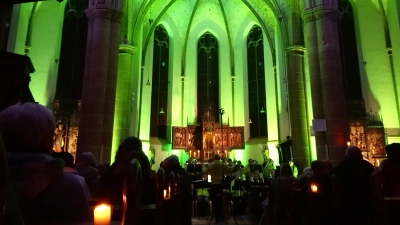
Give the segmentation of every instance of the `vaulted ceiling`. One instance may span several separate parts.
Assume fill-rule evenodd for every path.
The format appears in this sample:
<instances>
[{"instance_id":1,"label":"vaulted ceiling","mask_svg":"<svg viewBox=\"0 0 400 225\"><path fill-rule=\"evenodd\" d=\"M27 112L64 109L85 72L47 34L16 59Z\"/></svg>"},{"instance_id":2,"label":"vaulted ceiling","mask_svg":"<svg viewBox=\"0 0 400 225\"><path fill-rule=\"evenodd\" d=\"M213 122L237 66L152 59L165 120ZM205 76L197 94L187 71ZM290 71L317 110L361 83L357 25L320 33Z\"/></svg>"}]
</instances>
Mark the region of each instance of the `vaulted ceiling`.
<instances>
[{"instance_id":1,"label":"vaulted ceiling","mask_svg":"<svg viewBox=\"0 0 400 225\"><path fill-rule=\"evenodd\" d=\"M245 20L253 20L262 27L269 41L272 51L274 51L276 26L282 21L276 18L282 18L283 16L278 5L281 0L131 0L125 4L125 10L129 10L131 17L133 28L132 37L133 43L142 36L143 44L145 49L156 26L162 21L166 21L174 24L179 33L179 37L184 49L186 46L188 37L192 29L205 20L209 20L218 25L227 35L231 46L237 35L244 35L240 31L240 27ZM143 33L138 28L142 26Z\"/></svg>"}]
</instances>

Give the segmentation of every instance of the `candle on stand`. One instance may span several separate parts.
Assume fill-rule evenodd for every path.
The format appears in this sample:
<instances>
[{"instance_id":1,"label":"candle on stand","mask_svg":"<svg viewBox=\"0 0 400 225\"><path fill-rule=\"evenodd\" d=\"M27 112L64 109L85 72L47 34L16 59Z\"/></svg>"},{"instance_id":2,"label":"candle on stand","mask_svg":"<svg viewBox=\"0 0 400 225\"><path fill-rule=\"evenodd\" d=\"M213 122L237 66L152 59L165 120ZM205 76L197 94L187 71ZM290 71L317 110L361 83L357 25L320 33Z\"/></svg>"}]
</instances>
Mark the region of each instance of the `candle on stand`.
<instances>
[{"instance_id":1,"label":"candle on stand","mask_svg":"<svg viewBox=\"0 0 400 225\"><path fill-rule=\"evenodd\" d=\"M168 190L164 189L164 199L167 199L167 191Z\"/></svg>"},{"instance_id":2,"label":"candle on stand","mask_svg":"<svg viewBox=\"0 0 400 225\"><path fill-rule=\"evenodd\" d=\"M108 205L103 204L96 206L94 210L94 225L110 225L111 221L111 207Z\"/></svg>"},{"instance_id":3,"label":"candle on stand","mask_svg":"<svg viewBox=\"0 0 400 225\"><path fill-rule=\"evenodd\" d=\"M171 186L169 186L168 189L168 198L171 198Z\"/></svg>"},{"instance_id":4,"label":"candle on stand","mask_svg":"<svg viewBox=\"0 0 400 225\"><path fill-rule=\"evenodd\" d=\"M227 150L225 150L225 155L227 158Z\"/></svg>"},{"instance_id":5,"label":"candle on stand","mask_svg":"<svg viewBox=\"0 0 400 225\"><path fill-rule=\"evenodd\" d=\"M317 185L313 184L311 186L311 191L315 193L318 192L318 188Z\"/></svg>"},{"instance_id":6,"label":"candle on stand","mask_svg":"<svg viewBox=\"0 0 400 225\"><path fill-rule=\"evenodd\" d=\"M192 151L190 149L189 153L189 157L191 157Z\"/></svg>"},{"instance_id":7,"label":"candle on stand","mask_svg":"<svg viewBox=\"0 0 400 225\"><path fill-rule=\"evenodd\" d=\"M198 152L198 156L200 156L200 150L196 151Z\"/></svg>"},{"instance_id":8,"label":"candle on stand","mask_svg":"<svg viewBox=\"0 0 400 225\"><path fill-rule=\"evenodd\" d=\"M194 152L194 156L196 159L196 152Z\"/></svg>"},{"instance_id":9,"label":"candle on stand","mask_svg":"<svg viewBox=\"0 0 400 225\"><path fill-rule=\"evenodd\" d=\"M380 162L378 158L377 160L377 166L379 167L380 166Z\"/></svg>"},{"instance_id":10,"label":"candle on stand","mask_svg":"<svg viewBox=\"0 0 400 225\"><path fill-rule=\"evenodd\" d=\"M218 156L219 154L219 149L217 152Z\"/></svg>"}]
</instances>

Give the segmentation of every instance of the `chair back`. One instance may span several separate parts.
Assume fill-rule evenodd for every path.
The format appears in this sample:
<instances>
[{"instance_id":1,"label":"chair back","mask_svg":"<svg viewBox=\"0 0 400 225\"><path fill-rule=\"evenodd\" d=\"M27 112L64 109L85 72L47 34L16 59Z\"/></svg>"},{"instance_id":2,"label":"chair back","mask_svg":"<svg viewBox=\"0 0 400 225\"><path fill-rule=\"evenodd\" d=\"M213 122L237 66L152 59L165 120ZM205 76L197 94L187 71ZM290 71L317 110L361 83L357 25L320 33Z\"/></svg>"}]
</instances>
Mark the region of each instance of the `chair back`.
<instances>
[{"instance_id":1,"label":"chair back","mask_svg":"<svg viewBox=\"0 0 400 225\"><path fill-rule=\"evenodd\" d=\"M4 216L5 209L6 203L6 199L7 183L8 177L7 160L5 147L3 141L1 134L0 137L0 222L3 220Z\"/></svg>"},{"instance_id":2,"label":"chair back","mask_svg":"<svg viewBox=\"0 0 400 225\"><path fill-rule=\"evenodd\" d=\"M126 171L122 194L123 202L123 211L122 216L121 225L128 224L133 225L136 220L137 215L136 214L140 198L142 182L142 176L141 165L137 159L132 159L127 166ZM132 209L133 214L132 215L132 219L127 218L128 209Z\"/></svg>"},{"instance_id":3,"label":"chair back","mask_svg":"<svg viewBox=\"0 0 400 225\"><path fill-rule=\"evenodd\" d=\"M157 207L159 207L161 203L161 206L163 201L164 196L165 182L165 172L163 168L161 167L160 167L157 172L155 176L156 186L156 201Z\"/></svg>"},{"instance_id":4,"label":"chair back","mask_svg":"<svg viewBox=\"0 0 400 225\"><path fill-rule=\"evenodd\" d=\"M170 197L173 198L174 194L175 196L176 190L176 177L174 173L175 172L171 172L169 175L168 180L168 188L170 188Z\"/></svg>"}]
</instances>

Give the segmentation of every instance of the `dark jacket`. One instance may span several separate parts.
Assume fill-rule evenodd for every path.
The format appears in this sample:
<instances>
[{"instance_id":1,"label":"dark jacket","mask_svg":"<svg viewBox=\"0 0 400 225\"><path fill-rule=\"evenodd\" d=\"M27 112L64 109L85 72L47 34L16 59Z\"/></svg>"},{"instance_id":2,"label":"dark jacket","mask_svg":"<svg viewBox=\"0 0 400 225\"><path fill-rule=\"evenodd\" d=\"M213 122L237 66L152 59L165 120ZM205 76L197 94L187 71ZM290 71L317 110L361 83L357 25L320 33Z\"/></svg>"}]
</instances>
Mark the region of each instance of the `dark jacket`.
<instances>
[{"instance_id":1,"label":"dark jacket","mask_svg":"<svg viewBox=\"0 0 400 225\"><path fill-rule=\"evenodd\" d=\"M111 166L103 175L100 182L99 191L99 198L104 201L114 205L122 205L122 192L124 181L126 174L126 169L129 162L133 159L137 159L141 165L142 173L142 192L140 196L140 203L145 204L155 203L155 185L151 177L151 169L149 161L146 155L141 151L135 151L127 155L123 160L118 162L114 162Z\"/></svg>"},{"instance_id":2,"label":"dark jacket","mask_svg":"<svg viewBox=\"0 0 400 225\"><path fill-rule=\"evenodd\" d=\"M63 172L64 162L62 159L55 159L48 155L40 153L18 153L8 152L9 173L10 173L9 179L10 183L14 190L18 200L23 218L25 223L29 224L33 223L38 224L51 224L81 221L91 221L88 200L82 185L75 175Z\"/></svg>"}]
</instances>

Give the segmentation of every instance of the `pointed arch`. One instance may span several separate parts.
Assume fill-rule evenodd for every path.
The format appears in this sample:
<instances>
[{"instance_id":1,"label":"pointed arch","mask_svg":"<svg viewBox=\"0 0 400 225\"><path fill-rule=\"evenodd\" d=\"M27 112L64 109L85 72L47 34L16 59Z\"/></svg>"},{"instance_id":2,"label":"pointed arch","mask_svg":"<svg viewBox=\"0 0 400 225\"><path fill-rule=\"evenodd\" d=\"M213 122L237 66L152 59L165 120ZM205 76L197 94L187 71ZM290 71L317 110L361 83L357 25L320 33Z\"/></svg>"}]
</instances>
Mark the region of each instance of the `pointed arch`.
<instances>
[{"instance_id":1,"label":"pointed arch","mask_svg":"<svg viewBox=\"0 0 400 225\"><path fill-rule=\"evenodd\" d=\"M211 115L215 117L215 121L218 122L219 114L220 95L219 94L219 71L218 40L212 33L208 31L201 35L198 41L197 48L198 59L197 64L197 111L199 116L203 116L206 112L210 112Z\"/></svg>"},{"instance_id":2,"label":"pointed arch","mask_svg":"<svg viewBox=\"0 0 400 225\"><path fill-rule=\"evenodd\" d=\"M264 56L264 51L263 32L260 26L254 25L249 32L247 36L247 64L248 76L247 80L248 84L248 104L249 116L252 122L250 125L250 137L267 137L266 93L265 73Z\"/></svg>"},{"instance_id":3,"label":"pointed arch","mask_svg":"<svg viewBox=\"0 0 400 225\"><path fill-rule=\"evenodd\" d=\"M150 125L150 136L153 137L163 138L167 138L167 124L168 112L167 108L168 104L168 97L169 75L168 77L169 69L169 36L167 31L163 25L158 25L154 31L153 59L152 78L151 110Z\"/></svg>"}]
</instances>

